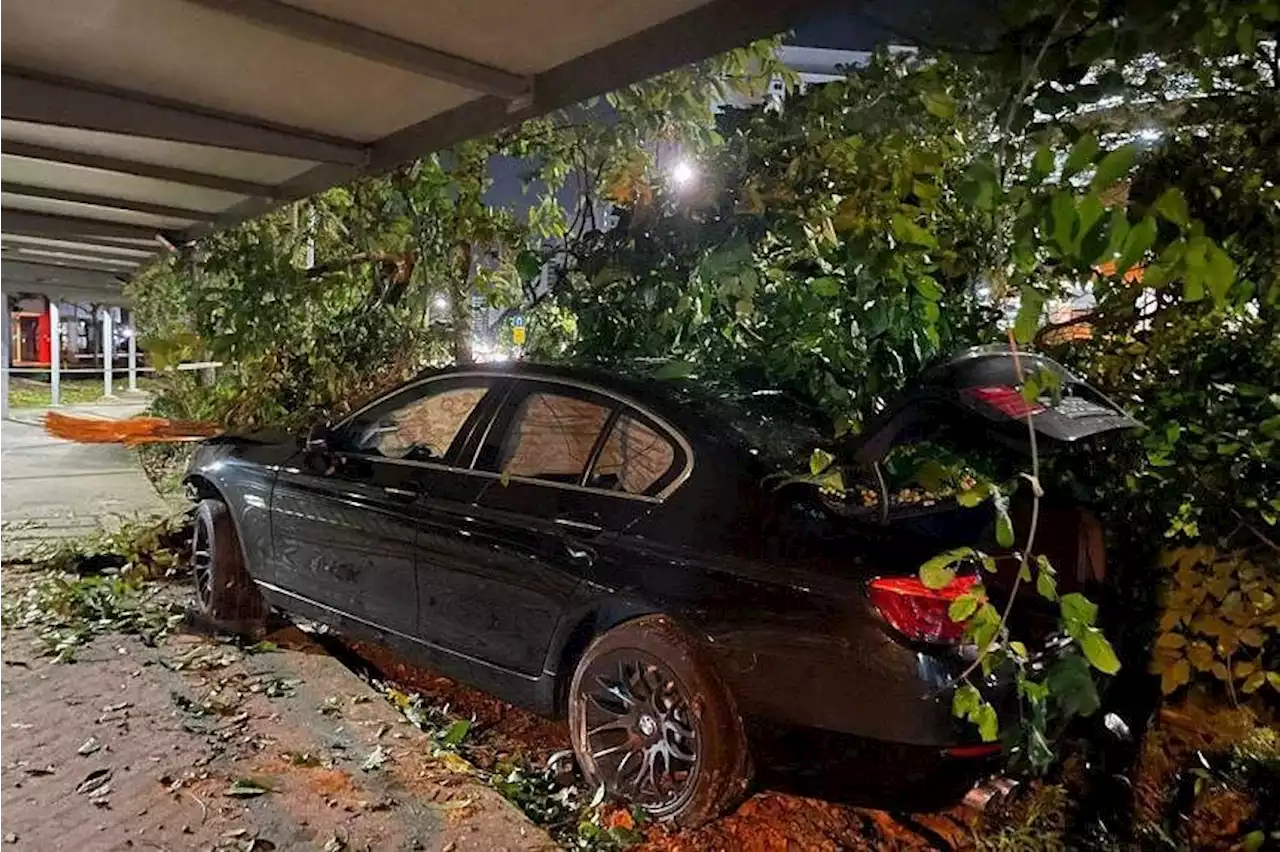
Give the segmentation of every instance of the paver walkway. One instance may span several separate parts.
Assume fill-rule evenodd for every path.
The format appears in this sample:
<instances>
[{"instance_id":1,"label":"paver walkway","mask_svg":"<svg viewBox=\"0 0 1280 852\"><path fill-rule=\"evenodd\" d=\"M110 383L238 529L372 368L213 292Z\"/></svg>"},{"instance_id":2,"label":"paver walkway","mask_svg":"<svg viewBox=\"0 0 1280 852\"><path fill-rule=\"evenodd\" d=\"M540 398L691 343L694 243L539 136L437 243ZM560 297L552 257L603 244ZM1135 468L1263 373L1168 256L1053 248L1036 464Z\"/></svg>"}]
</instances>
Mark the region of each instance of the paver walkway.
<instances>
[{"instance_id":1,"label":"paver walkway","mask_svg":"<svg viewBox=\"0 0 1280 852\"><path fill-rule=\"evenodd\" d=\"M76 538L99 528L110 527L132 517L163 514L167 509L141 470L133 452L121 446L77 444L47 436L41 425L45 409L21 409L11 412L12 420L0 421L0 530L4 559L13 559L30 550L33 545L49 539ZM67 413L122 418L142 412L142 403L124 403L60 408Z\"/></svg>"},{"instance_id":2,"label":"paver walkway","mask_svg":"<svg viewBox=\"0 0 1280 852\"><path fill-rule=\"evenodd\" d=\"M198 636L179 633L148 647L138 636L108 632L77 650L75 663L58 663L43 654L32 629L4 630L2 672L4 759L0 772L4 849L81 852L208 850L212 852L350 852L416 850L427 852L551 852L557 847L545 833L452 755L435 756L437 741L409 724L390 702L294 628L270 635L278 650L255 654ZM7 577L9 594L31 577ZM181 599L186 587L161 590ZM266 790L243 790L245 779Z\"/></svg>"}]
</instances>

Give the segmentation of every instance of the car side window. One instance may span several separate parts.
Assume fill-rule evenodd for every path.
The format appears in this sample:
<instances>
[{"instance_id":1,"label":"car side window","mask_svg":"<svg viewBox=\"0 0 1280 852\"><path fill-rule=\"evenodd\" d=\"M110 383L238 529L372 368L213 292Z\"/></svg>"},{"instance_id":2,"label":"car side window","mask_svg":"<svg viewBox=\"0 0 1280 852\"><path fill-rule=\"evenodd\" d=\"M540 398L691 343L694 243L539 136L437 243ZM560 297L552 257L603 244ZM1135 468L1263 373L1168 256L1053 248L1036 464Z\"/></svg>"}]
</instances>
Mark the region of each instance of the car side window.
<instances>
[{"instance_id":1,"label":"car side window","mask_svg":"<svg viewBox=\"0 0 1280 852\"><path fill-rule=\"evenodd\" d=\"M488 384L442 384L434 389L429 383L427 393L407 400L391 400L388 404L377 406L354 420L348 427L346 445L353 451L390 458L423 461L442 459L471 415L489 391Z\"/></svg>"},{"instance_id":2,"label":"car side window","mask_svg":"<svg viewBox=\"0 0 1280 852\"><path fill-rule=\"evenodd\" d=\"M587 467L593 449L612 412L609 404L547 390L530 392L520 402L511 419L511 424L494 460L481 466L503 474L571 484L579 483Z\"/></svg>"},{"instance_id":3,"label":"car side window","mask_svg":"<svg viewBox=\"0 0 1280 852\"><path fill-rule=\"evenodd\" d=\"M605 441L587 484L592 487L634 494L647 494L666 477L676 460L676 451L671 442L633 414L623 412L616 420Z\"/></svg>"}]
</instances>

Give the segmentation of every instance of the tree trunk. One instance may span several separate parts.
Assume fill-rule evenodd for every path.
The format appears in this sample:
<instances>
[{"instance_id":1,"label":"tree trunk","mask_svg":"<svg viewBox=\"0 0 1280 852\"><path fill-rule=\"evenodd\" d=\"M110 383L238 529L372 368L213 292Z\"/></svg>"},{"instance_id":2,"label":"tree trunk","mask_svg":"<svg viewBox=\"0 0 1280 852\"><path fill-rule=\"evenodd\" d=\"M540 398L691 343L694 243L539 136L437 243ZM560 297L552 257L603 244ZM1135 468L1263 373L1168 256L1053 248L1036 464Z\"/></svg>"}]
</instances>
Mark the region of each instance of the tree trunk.
<instances>
[{"instance_id":1,"label":"tree trunk","mask_svg":"<svg viewBox=\"0 0 1280 852\"><path fill-rule=\"evenodd\" d=\"M468 243L459 247L458 256L458 267L450 289L450 295L452 314L452 323L451 327L453 355L455 363L464 365L474 363L474 354L472 346L472 315L469 283L472 263L472 246Z\"/></svg>"},{"instance_id":2,"label":"tree trunk","mask_svg":"<svg viewBox=\"0 0 1280 852\"><path fill-rule=\"evenodd\" d=\"M452 342L453 354L455 363L462 365L474 363L474 354L472 348L472 329L470 299L468 293L455 291L452 295L453 318L452 329Z\"/></svg>"}]
</instances>

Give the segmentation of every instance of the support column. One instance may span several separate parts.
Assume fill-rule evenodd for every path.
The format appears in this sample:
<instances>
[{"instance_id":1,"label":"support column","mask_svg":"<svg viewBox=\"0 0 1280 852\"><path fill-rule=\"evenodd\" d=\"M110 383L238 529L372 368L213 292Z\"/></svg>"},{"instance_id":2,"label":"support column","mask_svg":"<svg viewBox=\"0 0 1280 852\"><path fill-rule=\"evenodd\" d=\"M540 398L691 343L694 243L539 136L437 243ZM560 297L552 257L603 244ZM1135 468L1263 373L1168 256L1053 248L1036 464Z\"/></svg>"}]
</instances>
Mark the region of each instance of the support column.
<instances>
[{"instance_id":1,"label":"support column","mask_svg":"<svg viewBox=\"0 0 1280 852\"><path fill-rule=\"evenodd\" d=\"M2 298L3 304L3 313L0 331L0 381L0 419L9 419L9 370L11 366L11 312L7 295Z\"/></svg>"},{"instance_id":2,"label":"support column","mask_svg":"<svg viewBox=\"0 0 1280 852\"><path fill-rule=\"evenodd\" d=\"M51 406L58 406L60 401L61 343L62 343L61 326L58 304L56 297L49 297L48 304L50 327L50 384Z\"/></svg>"},{"instance_id":3,"label":"support column","mask_svg":"<svg viewBox=\"0 0 1280 852\"><path fill-rule=\"evenodd\" d=\"M126 329L128 357L128 388L130 392L137 392L137 360L136 337L136 329L131 326Z\"/></svg>"},{"instance_id":4,"label":"support column","mask_svg":"<svg viewBox=\"0 0 1280 852\"><path fill-rule=\"evenodd\" d=\"M103 308L101 316L102 330L101 348L103 356L103 394L107 397L113 396L113 363L114 345L112 318L109 308Z\"/></svg>"}]
</instances>

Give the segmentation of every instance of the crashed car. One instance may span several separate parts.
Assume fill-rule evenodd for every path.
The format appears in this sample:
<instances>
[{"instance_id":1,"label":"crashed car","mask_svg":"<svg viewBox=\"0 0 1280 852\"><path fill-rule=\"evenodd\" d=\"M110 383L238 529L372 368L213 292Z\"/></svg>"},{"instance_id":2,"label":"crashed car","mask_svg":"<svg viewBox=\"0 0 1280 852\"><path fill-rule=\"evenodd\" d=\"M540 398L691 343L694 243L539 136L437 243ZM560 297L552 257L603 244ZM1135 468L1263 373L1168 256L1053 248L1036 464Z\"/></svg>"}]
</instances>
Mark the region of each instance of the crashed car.
<instances>
[{"instance_id":1,"label":"crashed car","mask_svg":"<svg viewBox=\"0 0 1280 852\"><path fill-rule=\"evenodd\" d=\"M839 744L856 741L903 743L958 762L998 750L952 716L950 686L974 653L946 613L957 589L929 590L916 577L921 563L942 549L970 543L994 552L991 506L961 507L953 497L895 503L886 472L895 451L923 441L1025 449L1028 413L1044 445L1065 445L1137 425L1115 405L1046 357L976 349L928 373L857 440L833 446L827 420L778 391L714 388L688 381L632 380L595 369L528 364L474 365L424 374L334 424L315 427L306 440L218 437L200 445L184 478L196 508L194 572L198 605L209 618L243 627L261 619L271 606L386 645L411 660L546 716L567 716L577 759L589 782L661 819L692 826L721 813L746 793L770 743L786 742L793 763L857 772ZM1068 507L1054 511L1046 544L1066 586L1104 571L1097 523ZM778 486L779 476L804 468L814 446L831 446L849 482L865 482L874 499L860 500L797 484ZM1020 370L1052 370L1061 379L1061 398L1026 402L1018 392Z\"/></svg>"}]
</instances>

